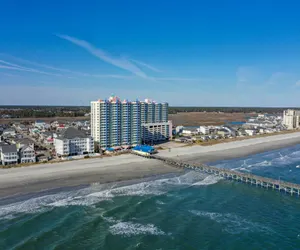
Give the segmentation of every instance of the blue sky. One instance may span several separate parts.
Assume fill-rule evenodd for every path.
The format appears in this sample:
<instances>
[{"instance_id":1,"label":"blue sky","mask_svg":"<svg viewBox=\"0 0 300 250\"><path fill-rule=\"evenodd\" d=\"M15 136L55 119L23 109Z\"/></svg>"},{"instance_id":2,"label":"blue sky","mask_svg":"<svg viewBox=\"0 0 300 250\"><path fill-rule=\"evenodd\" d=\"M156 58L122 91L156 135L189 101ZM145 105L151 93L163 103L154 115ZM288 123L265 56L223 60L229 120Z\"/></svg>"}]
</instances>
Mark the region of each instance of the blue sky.
<instances>
[{"instance_id":1,"label":"blue sky","mask_svg":"<svg viewBox=\"0 0 300 250\"><path fill-rule=\"evenodd\" d=\"M300 34L299 1L234 1L119 1L33 1L0 0L0 105L28 105L32 104L47 105L88 105L91 100L108 97L112 93L127 99L137 99L151 98L158 101L168 101L170 105L191 106L300 106Z\"/></svg>"}]
</instances>

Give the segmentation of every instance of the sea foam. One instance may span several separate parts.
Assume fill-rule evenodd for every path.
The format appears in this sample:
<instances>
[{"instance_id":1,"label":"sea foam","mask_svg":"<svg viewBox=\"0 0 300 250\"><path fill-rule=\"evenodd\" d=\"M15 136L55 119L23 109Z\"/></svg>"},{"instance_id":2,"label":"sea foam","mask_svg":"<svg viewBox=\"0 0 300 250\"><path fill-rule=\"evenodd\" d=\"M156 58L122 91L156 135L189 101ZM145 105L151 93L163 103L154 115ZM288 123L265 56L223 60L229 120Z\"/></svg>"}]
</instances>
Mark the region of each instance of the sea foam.
<instances>
[{"instance_id":1,"label":"sea foam","mask_svg":"<svg viewBox=\"0 0 300 250\"><path fill-rule=\"evenodd\" d=\"M217 223L221 224L225 227L224 228L223 230L231 234L238 234L246 232L256 232L273 233L273 231L269 228L259 223L249 221L237 215L229 213L220 213L203 211L195 210L190 210L191 213L197 216L204 217L214 221Z\"/></svg>"},{"instance_id":2,"label":"sea foam","mask_svg":"<svg viewBox=\"0 0 300 250\"><path fill-rule=\"evenodd\" d=\"M110 232L115 235L131 236L134 235L165 235L165 234L162 230L158 229L155 225L151 224L147 224L145 225L137 223L127 222L117 222L117 223L109 227Z\"/></svg>"},{"instance_id":3,"label":"sea foam","mask_svg":"<svg viewBox=\"0 0 300 250\"><path fill-rule=\"evenodd\" d=\"M180 188L183 186L188 186L197 185L195 186L211 185L216 183L222 178L194 171L190 171L180 176L146 181L134 184L121 186L117 183L113 184L105 184L93 185L90 187L78 190L57 193L34 198L24 201L6 205L0 207L0 217L8 219L14 217L19 214L26 213L35 213L49 210L55 207L74 206L92 206L103 201L112 201L115 197L130 196L157 196L162 195L175 188Z\"/></svg>"}]
</instances>

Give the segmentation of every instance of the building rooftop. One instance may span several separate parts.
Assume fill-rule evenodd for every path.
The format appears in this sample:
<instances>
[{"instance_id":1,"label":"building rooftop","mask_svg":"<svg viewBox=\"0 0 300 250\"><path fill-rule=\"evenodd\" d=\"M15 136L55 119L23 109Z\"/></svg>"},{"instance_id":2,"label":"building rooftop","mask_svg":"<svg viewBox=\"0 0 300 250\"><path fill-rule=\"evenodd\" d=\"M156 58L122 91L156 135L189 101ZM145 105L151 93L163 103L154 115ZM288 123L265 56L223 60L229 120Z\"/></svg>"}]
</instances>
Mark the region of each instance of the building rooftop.
<instances>
[{"instance_id":1,"label":"building rooftop","mask_svg":"<svg viewBox=\"0 0 300 250\"><path fill-rule=\"evenodd\" d=\"M30 148L28 149L35 150L31 147L29 146L25 146L21 148L20 151L23 152L27 149Z\"/></svg>"},{"instance_id":2,"label":"building rooftop","mask_svg":"<svg viewBox=\"0 0 300 250\"><path fill-rule=\"evenodd\" d=\"M145 145L138 145L134 147L133 150L142 151L142 152L151 153L155 152L155 148L151 146Z\"/></svg>"},{"instance_id":3,"label":"building rooftop","mask_svg":"<svg viewBox=\"0 0 300 250\"><path fill-rule=\"evenodd\" d=\"M34 141L28 138L22 138L20 139L16 139L15 142L18 143L26 144L30 144L34 143Z\"/></svg>"},{"instance_id":4,"label":"building rooftop","mask_svg":"<svg viewBox=\"0 0 300 250\"><path fill-rule=\"evenodd\" d=\"M65 139L82 138L88 138L89 136L85 134L86 133L82 131L72 127L70 127L68 128L63 131L62 132L59 137L60 138Z\"/></svg>"},{"instance_id":5,"label":"building rooftop","mask_svg":"<svg viewBox=\"0 0 300 250\"><path fill-rule=\"evenodd\" d=\"M3 131L4 132L15 132L15 129L11 128L8 128Z\"/></svg>"},{"instance_id":6,"label":"building rooftop","mask_svg":"<svg viewBox=\"0 0 300 250\"><path fill-rule=\"evenodd\" d=\"M16 153L17 151L16 145L14 144L10 145L5 145L1 146L2 152L5 153Z\"/></svg>"}]
</instances>

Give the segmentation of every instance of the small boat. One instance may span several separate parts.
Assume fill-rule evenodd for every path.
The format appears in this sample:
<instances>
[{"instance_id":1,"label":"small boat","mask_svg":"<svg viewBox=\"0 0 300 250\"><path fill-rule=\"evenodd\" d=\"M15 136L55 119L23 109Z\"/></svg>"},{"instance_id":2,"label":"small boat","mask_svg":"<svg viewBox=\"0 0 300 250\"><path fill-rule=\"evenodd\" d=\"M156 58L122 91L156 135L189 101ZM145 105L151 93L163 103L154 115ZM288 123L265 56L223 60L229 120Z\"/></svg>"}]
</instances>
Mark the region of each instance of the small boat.
<instances>
[{"instance_id":1,"label":"small boat","mask_svg":"<svg viewBox=\"0 0 300 250\"><path fill-rule=\"evenodd\" d=\"M300 168L300 165L297 165L296 168Z\"/></svg>"}]
</instances>

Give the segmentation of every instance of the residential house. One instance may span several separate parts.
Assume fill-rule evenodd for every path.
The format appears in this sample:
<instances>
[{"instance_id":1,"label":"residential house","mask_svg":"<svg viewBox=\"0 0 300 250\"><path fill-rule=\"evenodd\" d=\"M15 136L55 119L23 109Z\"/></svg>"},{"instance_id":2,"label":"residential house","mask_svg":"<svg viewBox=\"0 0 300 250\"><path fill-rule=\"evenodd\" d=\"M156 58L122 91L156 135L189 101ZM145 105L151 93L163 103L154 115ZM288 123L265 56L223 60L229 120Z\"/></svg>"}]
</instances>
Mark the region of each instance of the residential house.
<instances>
[{"instance_id":1,"label":"residential house","mask_svg":"<svg viewBox=\"0 0 300 250\"><path fill-rule=\"evenodd\" d=\"M19 122L14 122L13 125L16 129L17 128L22 124Z\"/></svg>"},{"instance_id":2,"label":"residential house","mask_svg":"<svg viewBox=\"0 0 300 250\"><path fill-rule=\"evenodd\" d=\"M17 134L16 133L15 129L11 128L8 128L4 130L2 135L4 136L2 137L13 137Z\"/></svg>"},{"instance_id":3,"label":"residential house","mask_svg":"<svg viewBox=\"0 0 300 250\"><path fill-rule=\"evenodd\" d=\"M219 135L222 137L226 137L226 136L230 135L230 132L227 130L223 128L223 129L218 130L217 133Z\"/></svg>"},{"instance_id":4,"label":"residential house","mask_svg":"<svg viewBox=\"0 0 300 250\"><path fill-rule=\"evenodd\" d=\"M58 127L59 126L59 122L58 121L54 121L50 123L51 128L53 128L53 129Z\"/></svg>"},{"instance_id":5,"label":"residential house","mask_svg":"<svg viewBox=\"0 0 300 250\"><path fill-rule=\"evenodd\" d=\"M25 147L23 146L28 146L34 149L34 141L30 139L26 138L21 138L23 139L15 139L11 141L13 142L11 143L16 144L17 149L20 150L18 149Z\"/></svg>"},{"instance_id":6,"label":"residential house","mask_svg":"<svg viewBox=\"0 0 300 250\"><path fill-rule=\"evenodd\" d=\"M201 126L198 128L198 132L199 132L205 135L208 134L209 134L210 130L211 129L207 126Z\"/></svg>"},{"instance_id":7,"label":"residential house","mask_svg":"<svg viewBox=\"0 0 300 250\"><path fill-rule=\"evenodd\" d=\"M28 127L22 124L20 124L20 126L19 124L17 128L22 131L24 132L28 131Z\"/></svg>"},{"instance_id":8,"label":"residential house","mask_svg":"<svg viewBox=\"0 0 300 250\"><path fill-rule=\"evenodd\" d=\"M34 123L34 127L35 127L41 130L44 129L44 128L46 124L44 121L38 120Z\"/></svg>"},{"instance_id":9,"label":"residential house","mask_svg":"<svg viewBox=\"0 0 300 250\"><path fill-rule=\"evenodd\" d=\"M187 135L197 135L198 133L197 128L191 128L185 127L187 128L183 128L182 133L182 134Z\"/></svg>"},{"instance_id":10,"label":"residential house","mask_svg":"<svg viewBox=\"0 0 300 250\"><path fill-rule=\"evenodd\" d=\"M178 137L180 138L176 138L175 141L178 142L185 143L189 143L193 142L193 139L190 137Z\"/></svg>"},{"instance_id":11,"label":"residential house","mask_svg":"<svg viewBox=\"0 0 300 250\"><path fill-rule=\"evenodd\" d=\"M60 124L56 127L56 131L59 132L66 129L67 128L65 124Z\"/></svg>"},{"instance_id":12,"label":"residential house","mask_svg":"<svg viewBox=\"0 0 300 250\"><path fill-rule=\"evenodd\" d=\"M1 148L1 152L0 150L1 155L1 159L2 165L18 164L18 155L16 145L12 144L14 145L2 145Z\"/></svg>"},{"instance_id":13,"label":"residential house","mask_svg":"<svg viewBox=\"0 0 300 250\"><path fill-rule=\"evenodd\" d=\"M56 154L60 156L65 155L79 155L91 153L94 153L94 141L92 137L88 135L87 135L82 131L76 129L72 127L70 127L65 130L56 138L54 138L54 144L56 152Z\"/></svg>"},{"instance_id":14,"label":"residential house","mask_svg":"<svg viewBox=\"0 0 300 250\"><path fill-rule=\"evenodd\" d=\"M34 148L33 148L30 146L25 146L21 148L19 152L20 163L32 163L36 162L36 160Z\"/></svg>"},{"instance_id":15,"label":"residential house","mask_svg":"<svg viewBox=\"0 0 300 250\"><path fill-rule=\"evenodd\" d=\"M43 155L40 155L36 157L38 162L47 162L49 160L47 156Z\"/></svg>"},{"instance_id":16,"label":"residential house","mask_svg":"<svg viewBox=\"0 0 300 250\"><path fill-rule=\"evenodd\" d=\"M176 130L176 134L178 134L182 133L182 131L184 127L182 126L178 126L174 129Z\"/></svg>"},{"instance_id":17,"label":"residential house","mask_svg":"<svg viewBox=\"0 0 300 250\"><path fill-rule=\"evenodd\" d=\"M245 133L250 136L253 136L257 134L257 131L254 129L245 129Z\"/></svg>"},{"instance_id":18,"label":"residential house","mask_svg":"<svg viewBox=\"0 0 300 250\"><path fill-rule=\"evenodd\" d=\"M229 126L223 126L223 129L227 130L229 134L227 135L231 136L236 137L237 133L237 131L233 128Z\"/></svg>"},{"instance_id":19,"label":"residential house","mask_svg":"<svg viewBox=\"0 0 300 250\"><path fill-rule=\"evenodd\" d=\"M43 140L52 139L53 137L53 132L47 131L43 132L41 132L40 135L40 139Z\"/></svg>"}]
</instances>

